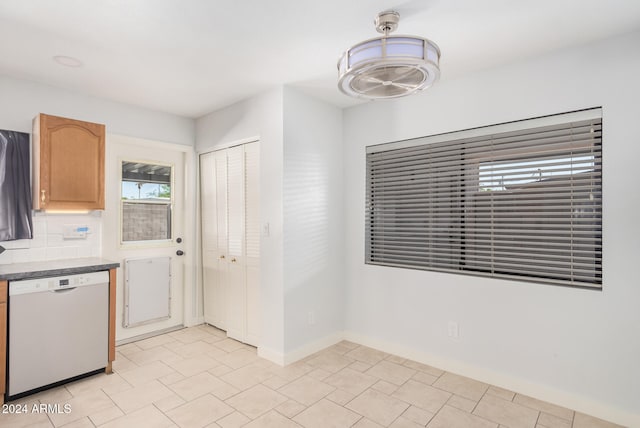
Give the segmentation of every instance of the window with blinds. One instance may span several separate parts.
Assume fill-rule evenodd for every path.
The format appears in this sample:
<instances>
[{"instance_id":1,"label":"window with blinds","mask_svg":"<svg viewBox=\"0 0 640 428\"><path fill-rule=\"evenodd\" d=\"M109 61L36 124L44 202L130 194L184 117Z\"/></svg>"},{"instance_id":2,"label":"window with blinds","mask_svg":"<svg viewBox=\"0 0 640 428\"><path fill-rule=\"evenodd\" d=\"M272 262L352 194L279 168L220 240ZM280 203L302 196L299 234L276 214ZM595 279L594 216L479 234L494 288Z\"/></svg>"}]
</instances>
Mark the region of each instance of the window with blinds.
<instances>
[{"instance_id":1,"label":"window with blinds","mask_svg":"<svg viewBox=\"0 0 640 428\"><path fill-rule=\"evenodd\" d=\"M602 112L598 108L368 147L366 161L366 262L372 264L513 279L562 285L597 288L602 287Z\"/></svg>"}]
</instances>

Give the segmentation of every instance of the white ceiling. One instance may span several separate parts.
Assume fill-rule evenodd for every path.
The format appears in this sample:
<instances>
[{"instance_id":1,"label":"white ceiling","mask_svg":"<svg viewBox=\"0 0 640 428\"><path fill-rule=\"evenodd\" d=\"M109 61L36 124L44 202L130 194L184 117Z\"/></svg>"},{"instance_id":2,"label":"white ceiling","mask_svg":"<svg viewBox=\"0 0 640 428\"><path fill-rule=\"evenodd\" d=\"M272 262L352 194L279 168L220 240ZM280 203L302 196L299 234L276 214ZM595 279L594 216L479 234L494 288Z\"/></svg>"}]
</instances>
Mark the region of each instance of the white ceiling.
<instances>
[{"instance_id":1,"label":"white ceiling","mask_svg":"<svg viewBox=\"0 0 640 428\"><path fill-rule=\"evenodd\" d=\"M0 75L35 81L94 96L194 118L282 84L290 84L340 106L352 105L354 101L340 94L336 88L336 62L341 53L353 44L378 35L372 20L379 11L393 8L402 14L398 34L418 35L434 40L441 49L441 80L454 78L477 70L640 29L640 0L336 0L43 0L0 0ZM63 67L51 59L56 55L74 56L84 64L78 68Z\"/></svg>"}]
</instances>

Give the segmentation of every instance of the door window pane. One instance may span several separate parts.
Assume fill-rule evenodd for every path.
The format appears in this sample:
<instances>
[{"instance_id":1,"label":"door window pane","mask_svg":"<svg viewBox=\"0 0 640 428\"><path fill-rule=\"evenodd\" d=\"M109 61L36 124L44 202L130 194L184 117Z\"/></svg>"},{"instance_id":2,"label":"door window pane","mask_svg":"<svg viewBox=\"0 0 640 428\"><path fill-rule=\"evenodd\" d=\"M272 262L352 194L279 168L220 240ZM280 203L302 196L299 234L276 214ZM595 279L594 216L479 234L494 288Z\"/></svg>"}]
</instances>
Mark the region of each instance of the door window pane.
<instances>
[{"instance_id":1,"label":"door window pane","mask_svg":"<svg viewBox=\"0 0 640 428\"><path fill-rule=\"evenodd\" d=\"M173 196L172 191L172 166L128 161L123 161L121 172L122 181L121 196L122 218L122 242L171 240L171 216Z\"/></svg>"}]
</instances>

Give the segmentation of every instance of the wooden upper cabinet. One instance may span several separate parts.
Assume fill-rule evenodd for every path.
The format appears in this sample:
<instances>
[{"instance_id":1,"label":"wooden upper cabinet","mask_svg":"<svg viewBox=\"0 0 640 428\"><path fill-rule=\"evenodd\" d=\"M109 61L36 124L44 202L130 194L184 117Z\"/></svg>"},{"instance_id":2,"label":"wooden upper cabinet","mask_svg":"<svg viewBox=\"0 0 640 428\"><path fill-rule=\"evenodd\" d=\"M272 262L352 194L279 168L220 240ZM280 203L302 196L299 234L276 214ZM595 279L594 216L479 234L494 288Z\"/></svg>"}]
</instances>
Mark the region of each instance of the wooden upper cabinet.
<instances>
[{"instance_id":1,"label":"wooden upper cabinet","mask_svg":"<svg viewBox=\"0 0 640 428\"><path fill-rule=\"evenodd\" d=\"M43 114L39 114L33 121L33 153L34 164L33 173L33 189L34 209L51 210L103 210L105 205L104 177L105 159L105 125Z\"/></svg>"}]
</instances>

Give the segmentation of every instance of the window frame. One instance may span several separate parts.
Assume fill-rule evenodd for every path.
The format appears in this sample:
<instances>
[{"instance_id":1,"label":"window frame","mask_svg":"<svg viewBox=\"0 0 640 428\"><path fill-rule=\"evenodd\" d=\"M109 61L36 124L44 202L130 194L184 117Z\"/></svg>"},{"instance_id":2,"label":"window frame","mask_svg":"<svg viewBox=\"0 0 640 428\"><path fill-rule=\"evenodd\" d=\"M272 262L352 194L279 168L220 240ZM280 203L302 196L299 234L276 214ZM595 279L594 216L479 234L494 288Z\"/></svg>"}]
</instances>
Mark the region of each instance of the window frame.
<instances>
[{"instance_id":1,"label":"window frame","mask_svg":"<svg viewBox=\"0 0 640 428\"><path fill-rule=\"evenodd\" d=\"M425 270L602 290L602 109L598 107L577 111L370 146L366 147L365 264ZM510 155L512 164L542 165L547 162L558 163L560 173L526 183L511 170L511 179L520 185L495 191L490 197L490 208L478 209L474 212L489 215L490 226L480 226L480 220L470 218L469 212L488 198L480 194L481 164L498 160L508 165ZM534 144L536 136L558 129L571 132L569 140L541 138L546 146ZM474 241L473 233L491 230L489 238L484 237L484 253L476 251L478 259L474 268L468 256L481 246ZM510 136L517 143L505 144L488 154L484 152L486 141L503 139L509 141ZM593 169L583 176L586 161L578 155L586 150L593 156ZM547 242L536 243L535 230L558 235ZM584 121L594 121L591 127L591 139L577 139L585 129ZM575 159L582 161L580 170L574 171L572 162L563 165L562 159ZM511 203L512 208L506 215L493 205ZM532 202L527 193L536 192L544 196ZM504 260L520 258L508 269L494 267L510 265ZM585 200L584 182L590 180L591 188ZM573 135L573 126L582 123L580 134ZM563 244L571 249L570 256L562 252ZM491 265L490 271L477 268L483 264ZM499 230L510 221L509 232ZM447 220L451 223L450 234L446 234ZM502 234L510 234L507 245ZM585 209L584 200L593 210ZM503 249L513 247L508 255ZM570 157L561 158L566 150ZM556 194L553 186L560 189ZM546 261L548 268L541 267Z\"/></svg>"},{"instance_id":2,"label":"window frame","mask_svg":"<svg viewBox=\"0 0 640 428\"><path fill-rule=\"evenodd\" d=\"M119 191L120 195L119 200L119 224L118 228L119 242L120 249L156 248L172 246L174 241L175 221L173 213L175 206L175 165L171 163L140 159L124 158L118 159L119 173ZM169 203L157 201L145 201L133 199L123 199L122 188L123 182L131 180L124 180L122 176L122 168L124 163L137 163L171 168L170 169L170 179L171 197ZM124 203L149 204L168 205L169 209L169 237L164 239L137 240L125 241L123 232L124 220Z\"/></svg>"}]
</instances>

